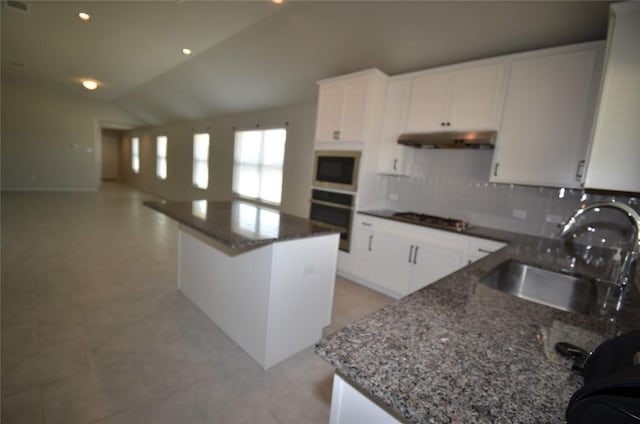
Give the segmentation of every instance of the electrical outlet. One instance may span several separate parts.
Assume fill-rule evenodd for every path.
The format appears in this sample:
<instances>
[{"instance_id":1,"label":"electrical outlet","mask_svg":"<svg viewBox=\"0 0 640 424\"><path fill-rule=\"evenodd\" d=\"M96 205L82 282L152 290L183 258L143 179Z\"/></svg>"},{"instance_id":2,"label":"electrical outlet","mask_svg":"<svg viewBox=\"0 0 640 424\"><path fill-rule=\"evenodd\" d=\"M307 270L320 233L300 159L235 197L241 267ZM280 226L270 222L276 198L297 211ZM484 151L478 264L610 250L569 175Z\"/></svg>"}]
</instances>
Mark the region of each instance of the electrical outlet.
<instances>
[{"instance_id":1,"label":"electrical outlet","mask_svg":"<svg viewBox=\"0 0 640 424\"><path fill-rule=\"evenodd\" d=\"M558 215L551 214L547 214L545 218L545 221L548 223L559 224L563 223L563 217Z\"/></svg>"},{"instance_id":2,"label":"electrical outlet","mask_svg":"<svg viewBox=\"0 0 640 424\"><path fill-rule=\"evenodd\" d=\"M527 218L527 211L525 210L514 209L512 212L512 217L519 219L523 219L523 220Z\"/></svg>"},{"instance_id":3,"label":"electrical outlet","mask_svg":"<svg viewBox=\"0 0 640 424\"><path fill-rule=\"evenodd\" d=\"M315 266L312 264L304 264L302 268L302 276L306 276L311 275L315 273Z\"/></svg>"}]
</instances>

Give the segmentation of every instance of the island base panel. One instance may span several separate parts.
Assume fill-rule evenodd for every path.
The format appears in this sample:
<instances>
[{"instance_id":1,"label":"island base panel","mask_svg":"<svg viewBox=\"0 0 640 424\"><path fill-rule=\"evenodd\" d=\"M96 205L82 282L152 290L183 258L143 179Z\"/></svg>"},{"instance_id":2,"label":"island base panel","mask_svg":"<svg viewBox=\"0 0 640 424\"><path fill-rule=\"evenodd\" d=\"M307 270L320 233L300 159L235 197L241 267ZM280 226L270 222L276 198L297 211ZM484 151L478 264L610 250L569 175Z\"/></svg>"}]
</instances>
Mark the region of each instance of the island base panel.
<instances>
[{"instance_id":1,"label":"island base panel","mask_svg":"<svg viewBox=\"0 0 640 424\"><path fill-rule=\"evenodd\" d=\"M347 382L338 374L334 374L330 418L330 424L372 423L381 424L399 424L402 423L389 413L375 403Z\"/></svg>"},{"instance_id":2,"label":"island base panel","mask_svg":"<svg viewBox=\"0 0 640 424\"><path fill-rule=\"evenodd\" d=\"M312 345L322 336L322 329L330 323L338 248L338 234L311 237L274 243L231 257L218 250L213 242L200 233L181 226L179 234L178 289L250 356L266 369Z\"/></svg>"}]
</instances>

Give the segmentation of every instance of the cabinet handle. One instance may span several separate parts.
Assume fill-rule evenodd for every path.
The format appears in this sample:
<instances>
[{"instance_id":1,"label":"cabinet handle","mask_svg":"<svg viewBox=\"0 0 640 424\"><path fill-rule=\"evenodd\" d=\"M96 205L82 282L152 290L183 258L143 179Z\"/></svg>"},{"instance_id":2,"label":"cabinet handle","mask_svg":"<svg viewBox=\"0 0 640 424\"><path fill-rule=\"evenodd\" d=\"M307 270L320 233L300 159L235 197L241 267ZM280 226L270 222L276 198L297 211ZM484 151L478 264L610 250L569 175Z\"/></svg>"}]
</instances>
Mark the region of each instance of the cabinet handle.
<instances>
[{"instance_id":1,"label":"cabinet handle","mask_svg":"<svg viewBox=\"0 0 640 424\"><path fill-rule=\"evenodd\" d=\"M441 122L441 126L445 126L445 122Z\"/></svg>"},{"instance_id":2,"label":"cabinet handle","mask_svg":"<svg viewBox=\"0 0 640 424\"><path fill-rule=\"evenodd\" d=\"M408 262L411 264L412 263L412 259L414 246L412 245L411 244L410 250Z\"/></svg>"},{"instance_id":3,"label":"cabinet handle","mask_svg":"<svg viewBox=\"0 0 640 424\"><path fill-rule=\"evenodd\" d=\"M446 126L450 126L451 125L449 121L448 123L447 121Z\"/></svg>"},{"instance_id":4,"label":"cabinet handle","mask_svg":"<svg viewBox=\"0 0 640 424\"><path fill-rule=\"evenodd\" d=\"M368 222L362 222L361 225L364 226L368 227L372 227L372 224Z\"/></svg>"},{"instance_id":5,"label":"cabinet handle","mask_svg":"<svg viewBox=\"0 0 640 424\"><path fill-rule=\"evenodd\" d=\"M417 258L419 246L416 246L414 252L413 264L417 264Z\"/></svg>"},{"instance_id":6,"label":"cabinet handle","mask_svg":"<svg viewBox=\"0 0 640 424\"><path fill-rule=\"evenodd\" d=\"M486 249L480 248L478 248L477 251L483 253L485 253L490 254L495 252Z\"/></svg>"},{"instance_id":7,"label":"cabinet handle","mask_svg":"<svg viewBox=\"0 0 640 424\"><path fill-rule=\"evenodd\" d=\"M393 170L397 170L397 165L398 159L394 159L393 166Z\"/></svg>"},{"instance_id":8,"label":"cabinet handle","mask_svg":"<svg viewBox=\"0 0 640 424\"><path fill-rule=\"evenodd\" d=\"M582 173L584 168L585 162L585 160L580 160L577 167L576 175L576 179L577 181L581 181L583 176Z\"/></svg>"},{"instance_id":9,"label":"cabinet handle","mask_svg":"<svg viewBox=\"0 0 640 424\"><path fill-rule=\"evenodd\" d=\"M494 171L493 175L496 176L498 175L498 171L499 163L496 163L494 166Z\"/></svg>"},{"instance_id":10,"label":"cabinet handle","mask_svg":"<svg viewBox=\"0 0 640 424\"><path fill-rule=\"evenodd\" d=\"M370 251L371 253L372 249L372 243L373 235L371 235L369 236L368 251Z\"/></svg>"}]
</instances>

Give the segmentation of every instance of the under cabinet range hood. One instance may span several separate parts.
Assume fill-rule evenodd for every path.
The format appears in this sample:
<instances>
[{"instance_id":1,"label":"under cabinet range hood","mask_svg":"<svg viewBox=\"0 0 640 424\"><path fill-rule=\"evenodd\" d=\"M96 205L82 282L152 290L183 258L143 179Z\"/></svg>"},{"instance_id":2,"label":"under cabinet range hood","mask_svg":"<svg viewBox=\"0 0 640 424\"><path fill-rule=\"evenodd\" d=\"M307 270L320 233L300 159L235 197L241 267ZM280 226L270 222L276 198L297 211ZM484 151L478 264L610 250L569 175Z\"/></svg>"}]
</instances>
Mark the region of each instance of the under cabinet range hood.
<instances>
[{"instance_id":1,"label":"under cabinet range hood","mask_svg":"<svg viewBox=\"0 0 640 424\"><path fill-rule=\"evenodd\" d=\"M497 131L471 131L467 132L455 131L453 132L412 133L400 135L397 142L400 144L418 148L466 149L494 149Z\"/></svg>"}]
</instances>

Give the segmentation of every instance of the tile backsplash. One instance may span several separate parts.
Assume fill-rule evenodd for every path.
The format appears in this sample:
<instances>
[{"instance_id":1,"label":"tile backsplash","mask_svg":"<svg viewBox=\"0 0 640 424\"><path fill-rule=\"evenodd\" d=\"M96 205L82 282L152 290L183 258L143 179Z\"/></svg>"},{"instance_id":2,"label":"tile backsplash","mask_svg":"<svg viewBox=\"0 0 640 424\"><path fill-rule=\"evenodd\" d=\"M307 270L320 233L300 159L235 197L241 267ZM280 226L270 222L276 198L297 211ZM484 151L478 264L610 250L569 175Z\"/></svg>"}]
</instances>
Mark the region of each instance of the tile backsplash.
<instances>
[{"instance_id":1,"label":"tile backsplash","mask_svg":"<svg viewBox=\"0 0 640 424\"><path fill-rule=\"evenodd\" d=\"M614 199L628 204L638 211L638 199L617 194L591 193L578 189L566 189L490 183L489 176L493 150L443 150L417 149L412 151L411 161L408 165L409 177L387 176L385 205L388 209L413 211L465 220L474 225L546 237L556 237L559 222L564 221L582 202L608 201ZM619 211L603 209L599 214L586 214L578 236L584 244L601 244L607 247L616 247L633 235L627 218Z\"/></svg>"}]
</instances>

